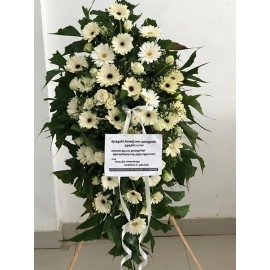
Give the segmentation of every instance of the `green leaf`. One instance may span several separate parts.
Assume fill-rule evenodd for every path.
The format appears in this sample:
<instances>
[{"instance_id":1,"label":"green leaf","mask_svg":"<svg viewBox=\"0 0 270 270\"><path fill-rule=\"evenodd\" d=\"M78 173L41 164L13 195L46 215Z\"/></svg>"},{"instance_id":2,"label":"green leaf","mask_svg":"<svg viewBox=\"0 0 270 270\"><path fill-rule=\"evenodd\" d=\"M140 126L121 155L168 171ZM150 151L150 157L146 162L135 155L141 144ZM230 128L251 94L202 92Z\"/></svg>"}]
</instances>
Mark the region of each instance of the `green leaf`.
<instances>
[{"instance_id":1,"label":"green leaf","mask_svg":"<svg viewBox=\"0 0 270 270\"><path fill-rule=\"evenodd\" d=\"M104 228L103 228L107 235L109 240L113 241L114 242L116 246L120 247L121 245L121 227L117 228L117 226L116 226L113 218L107 216L107 217L104 224Z\"/></svg>"},{"instance_id":2,"label":"green leaf","mask_svg":"<svg viewBox=\"0 0 270 270\"><path fill-rule=\"evenodd\" d=\"M51 70L46 73L46 82L43 88L58 74L62 72L62 71L58 69L53 69L55 70Z\"/></svg>"},{"instance_id":3,"label":"green leaf","mask_svg":"<svg viewBox=\"0 0 270 270\"><path fill-rule=\"evenodd\" d=\"M82 52L84 47L86 43L86 41L82 40L78 41L76 41L65 47L65 50L64 55L71 54L69 55L74 55L76 53Z\"/></svg>"},{"instance_id":4,"label":"green leaf","mask_svg":"<svg viewBox=\"0 0 270 270\"><path fill-rule=\"evenodd\" d=\"M201 139L198 136L198 132L193 129L188 125L186 123L182 122L181 125L180 125L183 130L184 133L192 145L194 149L196 142L197 139Z\"/></svg>"},{"instance_id":5,"label":"green leaf","mask_svg":"<svg viewBox=\"0 0 270 270\"><path fill-rule=\"evenodd\" d=\"M55 51L57 52L54 54L53 54L52 58L49 59L49 60L51 63L56 65L60 67L64 67L66 63L66 59L61 55L59 51Z\"/></svg>"},{"instance_id":6,"label":"green leaf","mask_svg":"<svg viewBox=\"0 0 270 270\"><path fill-rule=\"evenodd\" d=\"M183 75L185 78L190 76L191 75L198 74L198 72L199 68L207 64L209 64L207 63L209 62L205 63L196 67L193 68L187 71L182 71Z\"/></svg>"},{"instance_id":7,"label":"green leaf","mask_svg":"<svg viewBox=\"0 0 270 270\"><path fill-rule=\"evenodd\" d=\"M195 81L204 82L202 83L207 83L207 82L203 80L196 76L192 75L188 77L190 78L188 79L191 79Z\"/></svg>"},{"instance_id":8,"label":"green leaf","mask_svg":"<svg viewBox=\"0 0 270 270\"><path fill-rule=\"evenodd\" d=\"M164 190L165 193L169 196L175 201L181 201L185 196L185 192L183 191L170 191Z\"/></svg>"},{"instance_id":9,"label":"green leaf","mask_svg":"<svg viewBox=\"0 0 270 270\"><path fill-rule=\"evenodd\" d=\"M196 57L197 50L193 52L187 61L180 69L181 70L182 70L191 66L193 63Z\"/></svg>"},{"instance_id":10,"label":"green leaf","mask_svg":"<svg viewBox=\"0 0 270 270\"><path fill-rule=\"evenodd\" d=\"M124 251L125 252L123 248L121 247L123 246L114 246L108 253L114 257L120 256L124 255Z\"/></svg>"},{"instance_id":11,"label":"green leaf","mask_svg":"<svg viewBox=\"0 0 270 270\"><path fill-rule=\"evenodd\" d=\"M155 241L150 229L148 229L148 231L146 235L143 240L143 243L148 243L150 241L151 248L152 254L154 251Z\"/></svg>"},{"instance_id":12,"label":"green leaf","mask_svg":"<svg viewBox=\"0 0 270 270\"><path fill-rule=\"evenodd\" d=\"M162 49L169 50L181 50L188 49L187 47L178 43L174 42L170 40L159 40L158 43Z\"/></svg>"},{"instance_id":13,"label":"green leaf","mask_svg":"<svg viewBox=\"0 0 270 270\"><path fill-rule=\"evenodd\" d=\"M170 207L169 210L172 215L177 218L184 218L187 214L189 211L190 205L183 205L185 206L180 206Z\"/></svg>"},{"instance_id":14,"label":"green leaf","mask_svg":"<svg viewBox=\"0 0 270 270\"><path fill-rule=\"evenodd\" d=\"M196 87L201 87L197 82L188 80L184 80L183 85L183 86Z\"/></svg>"},{"instance_id":15,"label":"green leaf","mask_svg":"<svg viewBox=\"0 0 270 270\"><path fill-rule=\"evenodd\" d=\"M169 224L166 224L160 221L153 217L151 217L150 226L152 228L157 231L157 230L161 230L165 233L171 230L172 228L173 227Z\"/></svg>"},{"instance_id":16,"label":"green leaf","mask_svg":"<svg viewBox=\"0 0 270 270\"><path fill-rule=\"evenodd\" d=\"M81 35L79 31L74 27L72 26L68 26L64 28L60 28L56 33L51 33L57 35L72 36L76 36L80 37Z\"/></svg>"},{"instance_id":17,"label":"green leaf","mask_svg":"<svg viewBox=\"0 0 270 270\"><path fill-rule=\"evenodd\" d=\"M182 149L181 152L181 156L183 157L187 157L193 159L197 159L199 161L202 172L205 167L205 164L203 158L201 158L197 153L196 154L192 148L190 150Z\"/></svg>"},{"instance_id":18,"label":"green leaf","mask_svg":"<svg viewBox=\"0 0 270 270\"><path fill-rule=\"evenodd\" d=\"M193 107L195 109L201 114L204 115L202 109L201 105L200 104L197 100L197 98L201 96L202 95L196 95L192 96L187 96L183 98L183 102L186 104L188 104L188 105Z\"/></svg>"},{"instance_id":19,"label":"green leaf","mask_svg":"<svg viewBox=\"0 0 270 270\"><path fill-rule=\"evenodd\" d=\"M138 20L139 20L142 15L143 14L138 15L132 14L129 16L129 20L130 20L134 23Z\"/></svg>"},{"instance_id":20,"label":"green leaf","mask_svg":"<svg viewBox=\"0 0 270 270\"><path fill-rule=\"evenodd\" d=\"M83 12L85 16L85 17L89 19L89 12L90 10L83 6L82 7Z\"/></svg>"},{"instance_id":21,"label":"green leaf","mask_svg":"<svg viewBox=\"0 0 270 270\"><path fill-rule=\"evenodd\" d=\"M76 236L69 239L63 241L79 242L84 241L90 241L94 240L101 239L102 233L103 225L102 223L98 226L94 227L91 229L79 234Z\"/></svg>"},{"instance_id":22,"label":"green leaf","mask_svg":"<svg viewBox=\"0 0 270 270\"><path fill-rule=\"evenodd\" d=\"M105 215L100 213L97 213L95 214L90 217L85 221L79 225L76 229L84 229L92 227L96 227L97 226L101 223L102 223L103 219L104 219Z\"/></svg>"},{"instance_id":23,"label":"green leaf","mask_svg":"<svg viewBox=\"0 0 270 270\"><path fill-rule=\"evenodd\" d=\"M186 181L194 176L197 169L197 168L186 162L179 161L173 168L172 170L175 178L176 180L179 184L180 185L184 186Z\"/></svg>"},{"instance_id":24,"label":"green leaf","mask_svg":"<svg viewBox=\"0 0 270 270\"><path fill-rule=\"evenodd\" d=\"M52 173L59 179L62 180L63 183L67 184L71 183L72 184L75 178L76 180L77 176L77 175L75 171L69 170L64 170L60 171L56 171Z\"/></svg>"},{"instance_id":25,"label":"green leaf","mask_svg":"<svg viewBox=\"0 0 270 270\"><path fill-rule=\"evenodd\" d=\"M146 19L145 20L143 24L143 26L147 26L151 25L152 26L157 27L157 25L156 20L155 20L148 18Z\"/></svg>"},{"instance_id":26,"label":"green leaf","mask_svg":"<svg viewBox=\"0 0 270 270\"><path fill-rule=\"evenodd\" d=\"M125 99L128 95L128 91L124 90L122 90L120 91L119 100L121 100Z\"/></svg>"}]
</instances>

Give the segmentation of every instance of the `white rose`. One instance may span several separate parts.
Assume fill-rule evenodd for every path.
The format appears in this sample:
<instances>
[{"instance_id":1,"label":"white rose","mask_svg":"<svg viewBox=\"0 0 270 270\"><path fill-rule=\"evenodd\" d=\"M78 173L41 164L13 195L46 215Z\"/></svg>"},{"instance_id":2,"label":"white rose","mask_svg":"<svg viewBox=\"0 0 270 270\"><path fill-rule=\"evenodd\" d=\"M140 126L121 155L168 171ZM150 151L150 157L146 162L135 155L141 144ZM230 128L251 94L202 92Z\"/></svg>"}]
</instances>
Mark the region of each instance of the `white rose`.
<instances>
[{"instance_id":1,"label":"white rose","mask_svg":"<svg viewBox=\"0 0 270 270\"><path fill-rule=\"evenodd\" d=\"M96 68L91 68L90 71L90 73L92 77L96 77L97 73L98 73L98 69Z\"/></svg>"},{"instance_id":2,"label":"white rose","mask_svg":"<svg viewBox=\"0 0 270 270\"><path fill-rule=\"evenodd\" d=\"M76 91L78 91L80 86L80 80L76 77L74 77L70 82L69 86L71 90Z\"/></svg>"},{"instance_id":3,"label":"white rose","mask_svg":"<svg viewBox=\"0 0 270 270\"><path fill-rule=\"evenodd\" d=\"M93 45L89 43L86 43L83 49L83 51L90 52L93 50Z\"/></svg>"},{"instance_id":4,"label":"white rose","mask_svg":"<svg viewBox=\"0 0 270 270\"><path fill-rule=\"evenodd\" d=\"M174 57L171 55L170 55L166 57L165 62L169 65L173 65L174 63Z\"/></svg>"},{"instance_id":5,"label":"white rose","mask_svg":"<svg viewBox=\"0 0 270 270\"><path fill-rule=\"evenodd\" d=\"M74 139L75 143L79 146L83 144L83 139L81 137L77 137L79 138Z\"/></svg>"},{"instance_id":6,"label":"white rose","mask_svg":"<svg viewBox=\"0 0 270 270\"><path fill-rule=\"evenodd\" d=\"M94 176L92 179L92 184L95 185L99 185L101 182L100 178L98 176Z\"/></svg>"},{"instance_id":7,"label":"white rose","mask_svg":"<svg viewBox=\"0 0 270 270\"><path fill-rule=\"evenodd\" d=\"M128 20L127 19L124 23L124 28L127 32L131 30L132 26L132 21Z\"/></svg>"},{"instance_id":8,"label":"white rose","mask_svg":"<svg viewBox=\"0 0 270 270\"><path fill-rule=\"evenodd\" d=\"M172 176L168 171L164 170L163 169L162 177L165 182L169 182L174 178Z\"/></svg>"},{"instance_id":9,"label":"white rose","mask_svg":"<svg viewBox=\"0 0 270 270\"><path fill-rule=\"evenodd\" d=\"M144 73L144 68L142 64L138 62L132 62L131 64L131 68L134 74L140 75L140 74Z\"/></svg>"},{"instance_id":10,"label":"white rose","mask_svg":"<svg viewBox=\"0 0 270 270\"><path fill-rule=\"evenodd\" d=\"M183 97L182 94L178 94L176 98L177 100L182 101Z\"/></svg>"},{"instance_id":11,"label":"white rose","mask_svg":"<svg viewBox=\"0 0 270 270\"><path fill-rule=\"evenodd\" d=\"M137 118L133 113L131 117L131 122L132 126L137 126L138 124L138 119Z\"/></svg>"},{"instance_id":12,"label":"white rose","mask_svg":"<svg viewBox=\"0 0 270 270\"><path fill-rule=\"evenodd\" d=\"M113 95L109 93L109 96L107 100L106 99L106 103L105 105L106 109L113 109L115 107L116 103L116 101Z\"/></svg>"},{"instance_id":13,"label":"white rose","mask_svg":"<svg viewBox=\"0 0 270 270\"><path fill-rule=\"evenodd\" d=\"M104 162L104 152L95 152L94 156L95 162L99 164L100 165L102 165Z\"/></svg>"},{"instance_id":14,"label":"white rose","mask_svg":"<svg viewBox=\"0 0 270 270\"><path fill-rule=\"evenodd\" d=\"M97 105L105 104L107 100L109 97L109 92L108 94L107 90L103 89L99 89L101 90L98 90L96 94L95 93L94 98L97 102L98 101Z\"/></svg>"}]
</instances>

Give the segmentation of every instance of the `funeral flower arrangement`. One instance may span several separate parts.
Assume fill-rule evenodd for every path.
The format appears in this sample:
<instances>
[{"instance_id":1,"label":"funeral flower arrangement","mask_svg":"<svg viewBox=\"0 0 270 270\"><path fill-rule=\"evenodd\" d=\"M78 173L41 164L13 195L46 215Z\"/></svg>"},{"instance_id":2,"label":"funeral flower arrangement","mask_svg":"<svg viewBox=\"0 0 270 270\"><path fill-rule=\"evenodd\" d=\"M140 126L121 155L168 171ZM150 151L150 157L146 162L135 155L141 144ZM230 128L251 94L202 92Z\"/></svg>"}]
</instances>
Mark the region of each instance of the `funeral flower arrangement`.
<instances>
[{"instance_id":1,"label":"funeral flower arrangement","mask_svg":"<svg viewBox=\"0 0 270 270\"><path fill-rule=\"evenodd\" d=\"M56 83L54 98L49 98L52 117L43 127L43 131L48 131L58 149L64 146L68 148L71 157L64 161L69 169L53 172L63 183L74 185L74 195L85 199L83 216L87 215L87 219L77 227L79 233L68 241L80 242L103 238L113 241L114 246L108 253L114 256L126 256L123 265L129 269L135 269L135 265L140 264L145 260L145 256L154 248L153 230L169 231L172 227L170 223L160 222L161 218L171 215L177 218L183 218L189 210L189 205L172 206L172 201L180 201L186 195L182 188L188 186L188 180L196 173L195 159L203 171L204 161L196 152L197 141L201 139L193 126L198 124L194 118L193 112L203 113L198 99L200 95L192 95L190 90L204 82L197 75L200 66L192 67L198 50L193 51L185 64L180 61L180 51L188 49L184 46L167 39L162 39L162 33L155 20L146 18L140 27L135 24L141 16L134 13L135 5L123 0L112 4L103 11L82 7L84 15L79 21L80 29L70 26L58 30L57 35L74 36L76 40L64 48L64 52L57 51L49 61L58 67L47 72L46 85L52 80ZM145 177L123 177L120 188L117 177L104 175L104 134L121 134L127 116L124 108L139 108L131 116L131 123L128 130L129 134L142 134L142 127L139 122L143 123L146 133L163 135L162 175L149 176L151 207L151 219L147 219L147 211L145 185ZM125 215L121 201L121 195L130 214L130 221ZM123 226L126 226L126 234L122 236ZM147 231L140 240L141 234L147 227Z\"/></svg>"}]
</instances>

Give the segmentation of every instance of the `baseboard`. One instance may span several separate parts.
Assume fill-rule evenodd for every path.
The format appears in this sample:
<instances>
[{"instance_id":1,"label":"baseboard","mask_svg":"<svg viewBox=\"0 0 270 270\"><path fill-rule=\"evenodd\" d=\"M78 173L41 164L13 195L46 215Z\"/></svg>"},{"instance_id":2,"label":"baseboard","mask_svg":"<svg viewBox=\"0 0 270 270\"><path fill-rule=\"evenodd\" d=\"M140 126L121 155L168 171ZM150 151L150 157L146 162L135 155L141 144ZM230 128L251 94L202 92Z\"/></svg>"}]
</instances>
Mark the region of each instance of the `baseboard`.
<instances>
[{"instance_id":1,"label":"baseboard","mask_svg":"<svg viewBox=\"0 0 270 270\"><path fill-rule=\"evenodd\" d=\"M181 229L184 235L236 235L236 218L194 218L192 219L185 219L177 221L178 225ZM35 232L35 248L60 248L61 244L61 240L70 238L77 234L76 227L80 224L76 223L64 223L59 231ZM173 236L177 235L177 231L174 229L167 233L153 231L153 235L157 237L166 236ZM162 222L167 222L166 220Z\"/></svg>"},{"instance_id":2,"label":"baseboard","mask_svg":"<svg viewBox=\"0 0 270 270\"><path fill-rule=\"evenodd\" d=\"M62 244L62 240L64 239L63 234L63 225L60 230L56 231L45 231L35 232L34 235L34 248L55 248L59 249L60 248Z\"/></svg>"}]
</instances>

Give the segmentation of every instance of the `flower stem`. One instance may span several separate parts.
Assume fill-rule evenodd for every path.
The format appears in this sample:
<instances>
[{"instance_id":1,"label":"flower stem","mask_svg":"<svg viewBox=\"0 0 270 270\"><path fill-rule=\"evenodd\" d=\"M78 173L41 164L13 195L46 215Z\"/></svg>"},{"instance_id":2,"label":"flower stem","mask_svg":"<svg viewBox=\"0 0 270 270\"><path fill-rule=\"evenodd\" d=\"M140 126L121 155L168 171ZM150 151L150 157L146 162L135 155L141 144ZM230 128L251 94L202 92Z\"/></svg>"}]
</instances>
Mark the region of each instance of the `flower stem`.
<instances>
[{"instance_id":1,"label":"flower stem","mask_svg":"<svg viewBox=\"0 0 270 270\"><path fill-rule=\"evenodd\" d=\"M122 33L122 27L121 20L119 20L120 33Z\"/></svg>"}]
</instances>

